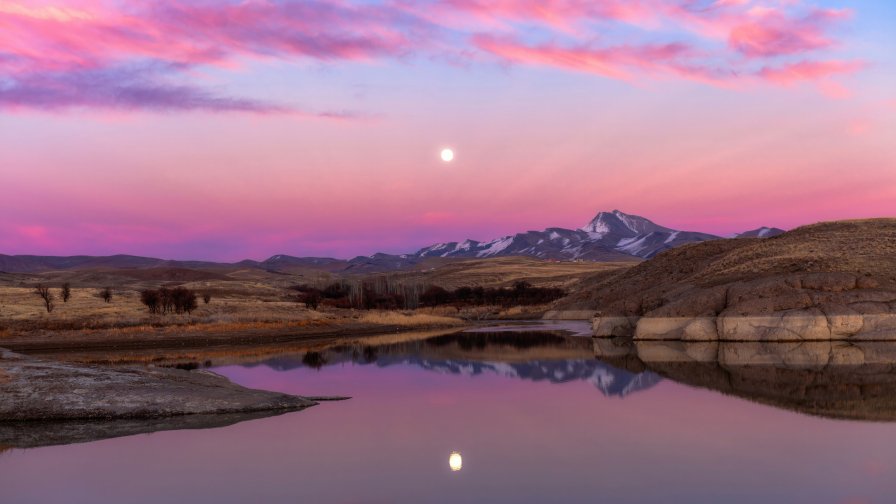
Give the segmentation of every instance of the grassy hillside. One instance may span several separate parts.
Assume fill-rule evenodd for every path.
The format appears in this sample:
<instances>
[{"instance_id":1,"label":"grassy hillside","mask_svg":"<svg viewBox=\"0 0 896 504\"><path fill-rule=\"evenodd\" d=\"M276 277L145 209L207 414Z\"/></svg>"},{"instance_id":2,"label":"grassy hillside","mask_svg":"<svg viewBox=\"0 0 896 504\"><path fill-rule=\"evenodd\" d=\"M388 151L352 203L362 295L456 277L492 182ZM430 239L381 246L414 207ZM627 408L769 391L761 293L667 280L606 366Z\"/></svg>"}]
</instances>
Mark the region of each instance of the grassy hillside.
<instances>
[{"instance_id":1,"label":"grassy hillside","mask_svg":"<svg viewBox=\"0 0 896 504\"><path fill-rule=\"evenodd\" d=\"M717 315L724 312L745 314L777 312L818 306L826 310L877 313L896 310L896 219L873 219L823 223L802 227L772 238L762 239L749 238L712 241L689 245L663 252L653 259L628 269L600 273L580 282L574 293L559 304L562 309L595 309L607 314L633 316L684 316Z\"/></svg>"}]
</instances>

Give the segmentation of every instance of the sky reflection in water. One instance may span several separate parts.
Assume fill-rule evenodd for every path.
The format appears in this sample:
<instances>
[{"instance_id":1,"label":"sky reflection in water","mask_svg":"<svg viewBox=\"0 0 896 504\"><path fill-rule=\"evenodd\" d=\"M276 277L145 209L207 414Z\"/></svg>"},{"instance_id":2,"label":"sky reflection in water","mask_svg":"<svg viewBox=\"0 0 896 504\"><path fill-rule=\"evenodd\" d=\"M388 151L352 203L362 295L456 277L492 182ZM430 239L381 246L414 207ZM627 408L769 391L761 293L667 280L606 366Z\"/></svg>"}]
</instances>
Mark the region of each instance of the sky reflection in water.
<instances>
[{"instance_id":1,"label":"sky reflection in water","mask_svg":"<svg viewBox=\"0 0 896 504\"><path fill-rule=\"evenodd\" d=\"M896 493L896 424L832 420L799 414L664 380L649 373L640 376L587 358L520 362L465 361L457 358L456 344L442 345L444 356L427 344L407 353L330 352L320 370L301 364L304 356L280 357L266 362L222 367L215 370L246 386L303 394L353 395L350 401L323 404L308 410L216 429L160 432L77 445L7 451L0 455L0 501L5 502L229 502L619 502L743 503L750 502L825 503L891 502ZM452 471L447 461L452 451L462 453L462 471ZM491 347L473 347L472 352L488 352Z\"/></svg>"}]
</instances>

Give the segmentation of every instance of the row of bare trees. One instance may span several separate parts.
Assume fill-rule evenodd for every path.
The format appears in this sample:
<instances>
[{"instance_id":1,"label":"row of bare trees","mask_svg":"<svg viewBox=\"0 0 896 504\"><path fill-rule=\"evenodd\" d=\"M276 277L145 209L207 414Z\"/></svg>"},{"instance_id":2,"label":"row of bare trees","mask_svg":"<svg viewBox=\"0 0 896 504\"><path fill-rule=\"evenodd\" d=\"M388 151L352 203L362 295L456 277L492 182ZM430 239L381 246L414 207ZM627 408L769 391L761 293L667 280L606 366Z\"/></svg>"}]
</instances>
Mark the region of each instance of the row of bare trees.
<instances>
[{"instance_id":1,"label":"row of bare trees","mask_svg":"<svg viewBox=\"0 0 896 504\"><path fill-rule=\"evenodd\" d=\"M510 288L461 287L451 291L432 285L426 286L417 279L397 281L385 276L379 276L353 281L334 282L325 286L297 285L290 288L298 292L295 300L304 303L308 308L316 309L321 305L343 308L392 310L399 309L415 309L422 306L431 307L442 305L465 306L496 305L507 306L541 304L550 302L564 296L566 292L559 288L535 287L524 281L514 283Z\"/></svg>"},{"instance_id":2,"label":"row of bare trees","mask_svg":"<svg viewBox=\"0 0 896 504\"><path fill-rule=\"evenodd\" d=\"M194 291L181 287L169 288L163 287L159 289L141 291L141 302L148 307L150 313L190 313L197 308L197 295ZM34 289L34 293L42 300L47 313L51 313L56 306L57 297L51 288L39 283ZM59 289L59 298L66 304L71 297L71 285L67 281ZM96 292L96 296L109 304L113 297L113 290L109 287L105 287ZM211 299L211 293L203 293L202 298L204 303L208 304Z\"/></svg>"},{"instance_id":3,"label":"row of bare trees","mask_svg":"<svg viewBox=\"0 0 896 504\"><path fill-rule=\"evenodd\" d=\"M39 283L34 289L34 293L41 298L48 313L52 312L55 307L55 303L56 297L50 289L50 288ZM71 284L67 282L61 285L59 296L62 300L66 304L71 297ZM106 287L97 292L97 296L108 303L112 301L113 292L111 288Z\"/></svg>"},{"instance_id":4,"label":"row of bare trees","mask_svg":"<svg viewBox=\"0 0 896 504\"><path fill-rule=\"evenodd\" d=\"M189 314L198 307L197 298L197 294L192 290L182 287L169 288L163 287L158 289L149 289L141 291L141 302L146 305L150 313L155 314L177 313L178 314L185 313ZM207 304L210 299L210 295L206 293L203 297L203 301Z\"/></svg>"}]
</instances>

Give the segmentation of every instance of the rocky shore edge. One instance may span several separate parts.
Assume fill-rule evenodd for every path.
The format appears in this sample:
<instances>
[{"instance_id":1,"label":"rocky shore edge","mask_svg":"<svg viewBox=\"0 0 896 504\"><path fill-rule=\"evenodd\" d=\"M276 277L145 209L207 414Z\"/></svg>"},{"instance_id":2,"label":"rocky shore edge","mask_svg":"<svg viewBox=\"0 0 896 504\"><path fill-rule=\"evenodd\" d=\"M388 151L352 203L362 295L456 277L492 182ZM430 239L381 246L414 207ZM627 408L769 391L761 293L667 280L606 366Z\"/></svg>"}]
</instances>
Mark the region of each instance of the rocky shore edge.
<instances>
[{"instance_id":1,"label":"rocky shore edge","mask_svg":"<svg viewBox=\"0 0 896 504\"><path fill-rule=\"evenodd\" d=\"M109 367L76 364L30 357L0 348L0 422L91 420L155 419L193 415L227 415L252 413L297 411L319 403L304 397L274 392L250 389L234 384L224 377L205 370L191 371L168 368L146 367Z\"/></svg>"}]
</instances>

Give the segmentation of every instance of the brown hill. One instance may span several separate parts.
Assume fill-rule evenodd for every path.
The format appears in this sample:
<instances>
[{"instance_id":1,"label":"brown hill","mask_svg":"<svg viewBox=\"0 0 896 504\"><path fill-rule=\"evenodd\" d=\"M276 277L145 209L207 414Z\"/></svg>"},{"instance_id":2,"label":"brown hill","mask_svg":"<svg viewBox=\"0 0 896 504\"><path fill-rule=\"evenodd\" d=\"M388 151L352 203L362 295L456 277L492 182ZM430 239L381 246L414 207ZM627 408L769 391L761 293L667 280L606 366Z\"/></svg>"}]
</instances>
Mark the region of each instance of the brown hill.
<instances>
[{"instance_id":1,"label":"brown hill","mask_svg":"<svg viewBox=\"0 0 896 504\"><path fill-rule=\"evenodd\" d=\"M581 283L582 288L563 303L566 309L589 308L598 310L605 319L598 332L626 333L626 325L637 334L635 317L692 319L696 317L710 318L682 334L681 322L648 328L638 323L642 337L712 339L714 329L722 339L737 337L737 330L761 327L760 334L750 334L745 339L781 339L783 333L797 328L780 322L781 318L799 319L805 326L792 338L825 339L841 332L846 338L871 329L862 325L861 316L896 314L896 218L823 223L802 227L772 238L718 240L689 245L661 253L653 259L625 270L599 274ZM722 323L726 317L763 317L768 320L750 321L747 327ZM879 333L888 327L876 325L874 331ZM629 317L626 321L609 317ZM819 320L806 322L812 316Z\"/></svg>"}]
</instances>

